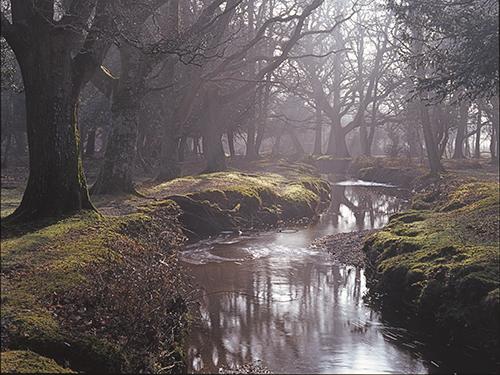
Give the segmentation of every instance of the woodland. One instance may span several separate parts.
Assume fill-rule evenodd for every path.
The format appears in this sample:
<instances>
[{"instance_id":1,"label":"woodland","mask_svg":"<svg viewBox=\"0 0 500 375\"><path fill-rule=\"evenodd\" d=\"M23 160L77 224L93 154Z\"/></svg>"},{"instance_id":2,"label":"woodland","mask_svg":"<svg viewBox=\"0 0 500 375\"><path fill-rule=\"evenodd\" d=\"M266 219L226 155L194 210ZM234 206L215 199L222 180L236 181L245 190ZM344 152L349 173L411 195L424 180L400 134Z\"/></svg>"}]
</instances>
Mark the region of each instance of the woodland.
<instances>
[{"instance_id":1,"label":"woodland","mask_svg":"<svg viewBox=\"0 0 500 375\"><path fill-rule=\"evenodd\" d=\"M454 373L498 371L500 321L499 186L499 78L498 1L484 0L1 0L1 296L1 372L207 373L364 372ZM340 333L324 322L308 344L305 322L318 320L325 306L337 306L337 299L319 302L303 317L291 301L280 311L279 287L286 284L290 291L332 287L313 283L315 272L343 282L347 294L352 281L363 299L344 308L368 309L370 318L338 317L335 309L326 312L326 321L354 325L350 332ZM343 358L334 348L372 330L373 358ZM303 291L293 297L304 302L313 298ZM381 361L392 349L399 360ZM285 331L297 344L276 338ZM311 246L322 254L321 261L309 254ZM366 350L361 342L345 351ZM278 270L296 275L284 281ZM396 328L405 334L386 333ZM294 262L304 268L290 270ZM332 262L333 270L320 268Z\"/></svg>"}]
</instances>

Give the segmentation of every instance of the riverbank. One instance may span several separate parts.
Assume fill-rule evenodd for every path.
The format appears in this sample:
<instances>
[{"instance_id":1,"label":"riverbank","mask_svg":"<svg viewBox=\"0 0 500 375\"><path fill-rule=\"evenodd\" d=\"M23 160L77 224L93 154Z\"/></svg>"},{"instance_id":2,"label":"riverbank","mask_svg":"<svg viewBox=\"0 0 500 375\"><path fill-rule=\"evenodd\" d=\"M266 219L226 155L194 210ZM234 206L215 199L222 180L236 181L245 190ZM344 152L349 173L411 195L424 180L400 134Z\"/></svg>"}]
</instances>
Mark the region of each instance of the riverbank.
<instances>
[{"instance_id":1,"label":"riverbank","mask_svg":"<svg viewBox=\"0 0 500 375\"><path fill-rule=\"evenodd\" d=\"M379 304L385 314L410 322L416 329L433 333L433 340L458 352L467 353L478 360L484 358L498 363L500 315L499 234L499 191L498 174L489 165L460 165L460 170L453 162L445 163L448 171L438 179L416 172L414 177L405 172L407 167L389 166L378 160L378 165L359 168L357 176L382 182L405 185L414 191L411 209L391 217L387 226L368 237L364 247L366 255L366 270L372 300ZM370 178L382 171L380 178Z\"/></svg>"},{"instance_id":2,"label":"riverbank","mask_svg":"<svg viewBox=\"0 0 500 375\"><path fill-rule=\"evenodd\" d=\"M178 261L177 252L188 237L193 240L225 230L235 231L254 228L284 225L288 222L313 220L329 202L329 185L305 165L283 163L256 162L245 170L186 177L158 185L144 183L139 189L147 198L132 196L111 197L103 195L94 201L102 215L87 213L52 222L37 223L37 226L2 227L1 251L2 291L2 372L22 371L149 372L176 372L183 368L182 342L190 318L188 306L190 289ZM20 198L20 186L7 185L8 189L2 189L2 197L7 193L8 199L2 199L2 215L11 211Z\"/></svg>"}]
</instances>

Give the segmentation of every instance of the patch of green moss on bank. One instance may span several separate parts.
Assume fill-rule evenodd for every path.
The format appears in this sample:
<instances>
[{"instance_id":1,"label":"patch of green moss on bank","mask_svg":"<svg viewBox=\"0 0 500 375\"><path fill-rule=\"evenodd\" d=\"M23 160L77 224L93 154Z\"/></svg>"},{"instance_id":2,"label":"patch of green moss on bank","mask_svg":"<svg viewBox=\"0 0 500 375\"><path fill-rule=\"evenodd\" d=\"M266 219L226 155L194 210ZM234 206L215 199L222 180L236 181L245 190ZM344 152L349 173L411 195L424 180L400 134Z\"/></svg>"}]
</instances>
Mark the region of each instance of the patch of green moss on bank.
<instances>
[{"instance_id":1,"label":"patch of green moss on bank","mask_svg":"<svg viewBox=\"0 0 500 375\"><path fill-rule=\"evenodd\" d=\"M282 221L290 221L306 218L312 219L330 202L330 187L328 183L320 178L309 173L299 173L292 169L283 174L273 173L246 173L233 171L208 174L179 178L151 188L148 194L173 200L182 208L181 220L187 231L188 236L200 237L217 233L226 230L235 230L243 228L273 226ZM283 173L284 167L279 167Z\"/></svg>"},{"instance_id":2,"label":"patch of green moss on bank","mask_svg":"<svg viewBox=\"0 0 500 375\"><path fill-rule=\"evenodd\" d=\"M0 353L0 369L1 373L75 373L71 370L58 365L54 360L44 357L30 351L9 351Z\"/></svg>"},{"instance_id":3,"label":"patch of green moss on bank","mask_svg":"<svg viewBox=\"0 0 500 375\"><path fill-rule=\"evenodd\" d=\"M15 368L16 364L24 366L23 362L12 356L15 350L25 353L33 352L56 361L60 364L68 363L73 370L108 372L150 370L156 354L152 348L147 359L150 363L141 363L137 351L143 350L121 340L118 333L104 328L122 324L131 326L134 316L130 316L134 300L128 302L115 299L120 289L127 288L128 293L142 294L141 286L128 284L119 278L122 269L146 267L144 263L158 252L165 252L164 259L173 259L168 255L183 240L179 225L176 221L177 209L172 202L164 202L148 214L139 213L118 217L102 217L92 213L66 218L45 227L31 230L5 227L2 231L1 254L2 287L1 294L2 352L8 351L7 358L14 358L9 365L12 370L24 372L25 367ZM155 286L158 293L169 296L166 300L178 298L175 291L159 284ZM176 275L175 262L165 263L165 275ZM104 321L106 314L116 309L112 324ZM169 222L170 226L167 231L161 220ZM31 355L30 360L35 366L37 357ZM144 279L145 283L153 281L148 274ZM115 278L105 282L107 275ZM144 332L134 332L138 337ZM183 319L181 311L178 320ZM100 306L92 306L97 301Z\"/></svg>"},{"instance_id":4,"label":"patch of green moss on bank","mask_svg":"<svg viewBox=\"0 0 500 375\"><path fill-rule=\"evenodd\" d=\"M500 309L498 291L500 285L499 264L499 184L495 182L474 182L458 185L451 181L440 192L447 192L430 199L424 210L413 210L393 216L385 228L371 237L365 245L369 265L367 271L371 284L371 293L379 295L385 308L403 310L410 316L414 316L440 332L450 343L458 346L471 345L493 355L498 348L498 337Z\"/></svg>"}]
</instances>

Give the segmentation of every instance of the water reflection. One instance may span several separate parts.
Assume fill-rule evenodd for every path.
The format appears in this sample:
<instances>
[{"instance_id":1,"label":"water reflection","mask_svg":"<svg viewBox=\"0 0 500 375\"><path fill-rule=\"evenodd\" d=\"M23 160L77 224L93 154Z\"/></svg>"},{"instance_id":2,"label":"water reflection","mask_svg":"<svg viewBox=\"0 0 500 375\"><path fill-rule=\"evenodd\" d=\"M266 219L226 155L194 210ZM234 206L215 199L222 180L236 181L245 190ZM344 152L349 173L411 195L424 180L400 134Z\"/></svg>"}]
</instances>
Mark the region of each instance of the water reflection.
<instances>
[{"instance_id":1,"label":"water reflection","mask_svg":"<svg viewBox=\"0 0 500 375\"><path fill-rule=\"evenodd\" d=\"M287 373L428 373L427 364L410 350L388 338L389 327L384 327L376 313L363 304L362 297L366 290L364 270L333 263L327 254L309 248L310 242L317 237L338 232L381 227L387 220L388 215L401 209L405 199L395 196L396 189L341 186L333 186L333 201L329 210L316 225L290 233L271 232L253 236L229 237L206 241L187 249L183 255L203 293L200 299L200 323L192 329L188 344L190 372L217 372L219 367L240 365L259 359L274 372Z\"/></svg>"}]
</instances>

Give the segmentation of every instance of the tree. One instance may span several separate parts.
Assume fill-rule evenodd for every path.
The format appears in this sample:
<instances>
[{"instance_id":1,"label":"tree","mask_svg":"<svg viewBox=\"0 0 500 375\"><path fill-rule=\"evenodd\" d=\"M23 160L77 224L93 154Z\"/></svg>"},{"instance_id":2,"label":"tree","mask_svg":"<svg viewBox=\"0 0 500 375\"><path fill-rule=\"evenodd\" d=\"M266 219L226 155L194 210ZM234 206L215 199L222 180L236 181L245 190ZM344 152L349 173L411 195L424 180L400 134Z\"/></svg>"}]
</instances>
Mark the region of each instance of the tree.
<instances>
[{"instance_id":1,"label":"tree","mask_svg":"<svg viewBox=\"0 0 500 375\"><path fill-rule=\"evenodd\" d=\"M409 29L416 28L422 30L417 39L423 44L421 52L408 55L409 62L415 65L426 66L433 66L425 76L417 77L417 90L431 92L436 100L440 100L447 96L459 95L471 99L478 97L490 97L498 94L499 76L499 39L499 2L494 0L388 0L389 9L394 11L401 23ZM416 38L414 33L408 31L403 34L403 40L410 42Z\"/></svg>"},{"instance_id":2,"label":"tree","mask_svg":"<svg viewBox=\"0 0 500 375\"><path fill-rule=\"evenodd\" d=\"M101 47L109 13L109 2L96 0L64 2L57 8L54 0L38 0L36 1L13 1L10 8L2 8L1 21L1 33L15 53L22 75L26 98L26 118L29 152L30 172L27 186L20 205L8 219L14 221L24 221L67 214L84 209L93 209L89 196L80 158L77 119L78 99L80 91L102 59Z\"/></svg>"}]
</instances>

